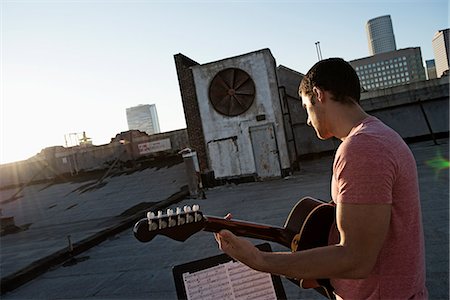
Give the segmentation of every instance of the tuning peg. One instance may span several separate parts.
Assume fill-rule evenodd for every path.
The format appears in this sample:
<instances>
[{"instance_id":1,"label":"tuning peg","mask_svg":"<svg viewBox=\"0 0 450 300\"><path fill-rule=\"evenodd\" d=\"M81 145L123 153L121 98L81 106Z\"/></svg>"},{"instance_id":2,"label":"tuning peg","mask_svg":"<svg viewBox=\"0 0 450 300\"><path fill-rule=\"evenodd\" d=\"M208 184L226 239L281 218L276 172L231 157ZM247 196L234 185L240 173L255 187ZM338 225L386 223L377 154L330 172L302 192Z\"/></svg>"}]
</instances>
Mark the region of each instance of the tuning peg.
<instances>
[{"instance_id":1,"label":"tuning peg","mask_svg":"<svg viewBox=\"0 0 450 300\"><path fill-rule=\"evenodd\" d=\"M188 213L189 212L191 211L191 207L189 206L184 206L183 208L184 212Z\"/></svg>"},{"instance_id":2,"label":"tuning peg","mask_svg":"<svg viewBox=\"0 0 450 300\"><path fill-rule=\"evenodd\" d=\"M181 214L182 211L180 207L177 207L176 209L176 213L177 215Z\"/></svg>"},{"instance_id":3,"label":"tuning peg","mask_svg":"<svg viewBox=\"0 0 450 300\"><path fill-rule=\"evenodd\" d=\"M199 205L195 204L197 205L193 205L194 219L195 222L201 221L202 220L202 216L200 212L199 214Z\"/></svg>"},{"instance_id":4,"label":"tuning peg","mask_svg":"<svg viewBox=\"0 0 450 300\"><path fill-rule=\"evenodd\" d=\"M168 225L168 223L163 219L159 219L159 229L163 229L167 227Z\"/></svg>"},{"instance_id":5,"label":"tuning peg","mask_svg":"<svg viewBox=\"0 0 450 300\"><path fill-rule=\"evenodd\" d=\"M157 217L160 218L162 217L163 213L160 209L157 213Z\"/></svg>"},{"instance_id":6,"label":"tuning peg","mask_svg":"<svg viewBox=\"0 0 450 300\"><path fill-rule=\"evenodd\" d=\"M149 231L157 230L158 226L154 220L155 218L155 214L151 211L147 213L148 224L149 226Z\"/></svg>"},{"instance_id":7,"label":"tuning peg","mask_svg":"<svg viewBox=\"0 0 450 300\"><path fill-rule=\"evenodd\" d=\"M186 220L185 216L181 215L180 213L177 218L177 223L178 225L182 225L186 223Z\"/></svg>"},{"instance_id":8,"label":"tuning peg","mask_svg":"<svg viewBox=\"0 0 450 300\"><path fill-rule=\"evenodd\" d=\"M168 223L168 227L173 227L177 225L177 222L176 217L172 216L174 215L174 213L173 209L167 209Z\"/></svg>"}]
</instances>

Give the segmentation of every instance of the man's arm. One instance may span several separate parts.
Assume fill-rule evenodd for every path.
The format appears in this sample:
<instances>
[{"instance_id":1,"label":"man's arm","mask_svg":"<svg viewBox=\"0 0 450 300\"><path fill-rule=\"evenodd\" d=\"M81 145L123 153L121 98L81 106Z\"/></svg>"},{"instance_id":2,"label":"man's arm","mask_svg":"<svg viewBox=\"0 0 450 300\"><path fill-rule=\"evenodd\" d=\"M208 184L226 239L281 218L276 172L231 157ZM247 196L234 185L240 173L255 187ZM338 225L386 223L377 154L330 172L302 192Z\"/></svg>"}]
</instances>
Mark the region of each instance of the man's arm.
<instances>
[{"instance_id":1,"label":"man's arm","mask_svg":"<svg viewBox=\"0 0 450 300\"><path fill-rule=\"evenodd\" d=\"M367 277L373 268L388 231L391 215L391 205L385 204L368 205L364 204L337 204L336 211L337 224L341 239L339 244L333 245L291 253L287 252L274 253L262 252L256 248L247 240L240 238L225 230L216 235L219 246L225 253L254 269L261 271L299 279L334 278L341 278L354 279Z\"/></svg>"}]
</instances>

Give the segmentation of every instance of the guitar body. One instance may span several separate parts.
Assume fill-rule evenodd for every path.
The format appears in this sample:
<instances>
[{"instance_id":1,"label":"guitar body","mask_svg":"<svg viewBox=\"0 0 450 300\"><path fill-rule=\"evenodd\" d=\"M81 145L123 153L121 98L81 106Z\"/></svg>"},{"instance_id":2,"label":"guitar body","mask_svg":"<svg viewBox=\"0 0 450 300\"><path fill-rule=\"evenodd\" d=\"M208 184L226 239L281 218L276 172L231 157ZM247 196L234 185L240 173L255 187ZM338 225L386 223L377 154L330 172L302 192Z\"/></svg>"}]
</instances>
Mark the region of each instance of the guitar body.
<instances>
[{"instance_id":1,"label":"guitar body","mask_svg":"<svg viewBox=\"0 0 450 300\"><path fill-rule=\"evenodd\" d=\"M291 243L291 252L300 251L329 245L328 244L329 232L335 221L335 209L334 205L327 203L308 197L304 197L292 209L285 223L285 228L293 232L297 232ZM313 288L320 293L329 299L334 299L333 288L328 279L306 280L291 280L295 283L306 289Z\"/></svg>"},{"instance_id":2,"label":"guitar body","mask_svg":"<svg viewBox=\"0 0 450 300\"><path fill-rule=\"evenodd\" d=\"M189 206L182 211L178 209L176 213L169 209L166 215L159 211L157 216L150 212L147 216L136 223L133 230L135 237L142 242L149 242L157 235L164 235L175 240L184 241L192 235L202 230L212 232L218 232L223 229L227 229L239 236L254 238L271 241L290 248L292 252L327 246L330 229L335 220L335 206L310 197L304 197L292 209L283 227L278 227L252 223L235 219L229 220L222 218L204 215L198 210L198 206L192 210ZM328 279L306 280L300 280L290 279L303 288L313 288L329 299L333 299L333 289Z\"/></svg>"},{"instance_id":3,"label":"guitar body","mask_svg":"<svg viewBox=\"0 0 450 300\"><path fill-rule=\"evenodd\" d=\"M300 200L292 209L288 217L285 222L284 228L292 232L297 233L296 238L291 244L291 251L297 251L304 250L328 245L328 240L330 229L335 220L335 210L334 205L309 197L305 197Z\"/></svg>"}]
</instances>

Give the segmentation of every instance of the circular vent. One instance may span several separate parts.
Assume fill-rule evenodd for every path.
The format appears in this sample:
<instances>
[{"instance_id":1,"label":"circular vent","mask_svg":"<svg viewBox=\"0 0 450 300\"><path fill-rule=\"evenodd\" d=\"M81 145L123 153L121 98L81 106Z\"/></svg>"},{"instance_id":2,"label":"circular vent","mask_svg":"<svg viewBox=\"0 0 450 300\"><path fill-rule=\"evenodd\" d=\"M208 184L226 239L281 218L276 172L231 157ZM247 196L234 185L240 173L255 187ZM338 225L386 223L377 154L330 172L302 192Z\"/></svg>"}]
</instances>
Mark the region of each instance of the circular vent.
<instances>
[{"instance_id":1,"label":"circular vent","mask_svg":"<svg viewBox=\"0 0 450 300\"><path fill-rule=\"evenodd\" d=\"M227 116L236 116L241 114L248 110L254 101L255 95L255 86L253 81L249 75L243 70L235 68L229 68L223 70L216 74L216 75L211 82L209 89L209 98L212 105L217 112Z\"/></svg>"}]
</instances>

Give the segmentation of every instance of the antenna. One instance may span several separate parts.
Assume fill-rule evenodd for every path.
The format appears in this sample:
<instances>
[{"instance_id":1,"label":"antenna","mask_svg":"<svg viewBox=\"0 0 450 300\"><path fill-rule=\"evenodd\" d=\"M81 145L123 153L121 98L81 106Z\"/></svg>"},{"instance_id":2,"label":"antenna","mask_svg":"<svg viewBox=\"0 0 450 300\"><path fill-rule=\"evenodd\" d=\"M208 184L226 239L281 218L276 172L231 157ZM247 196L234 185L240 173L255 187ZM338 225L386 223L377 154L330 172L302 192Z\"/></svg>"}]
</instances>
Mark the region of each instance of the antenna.
<instances>
[{"instance_id":1,"label":"antenna","mask_svg":"<svg viewBox=\"0 0 450 300\"><path fill-rule=\"evenodd\" d=\"M322 55L320 47L320 41L316 41L318 42L315 42L316 50L319 62L321 59L322 61Z\"/></svg>"}]
</instances>

